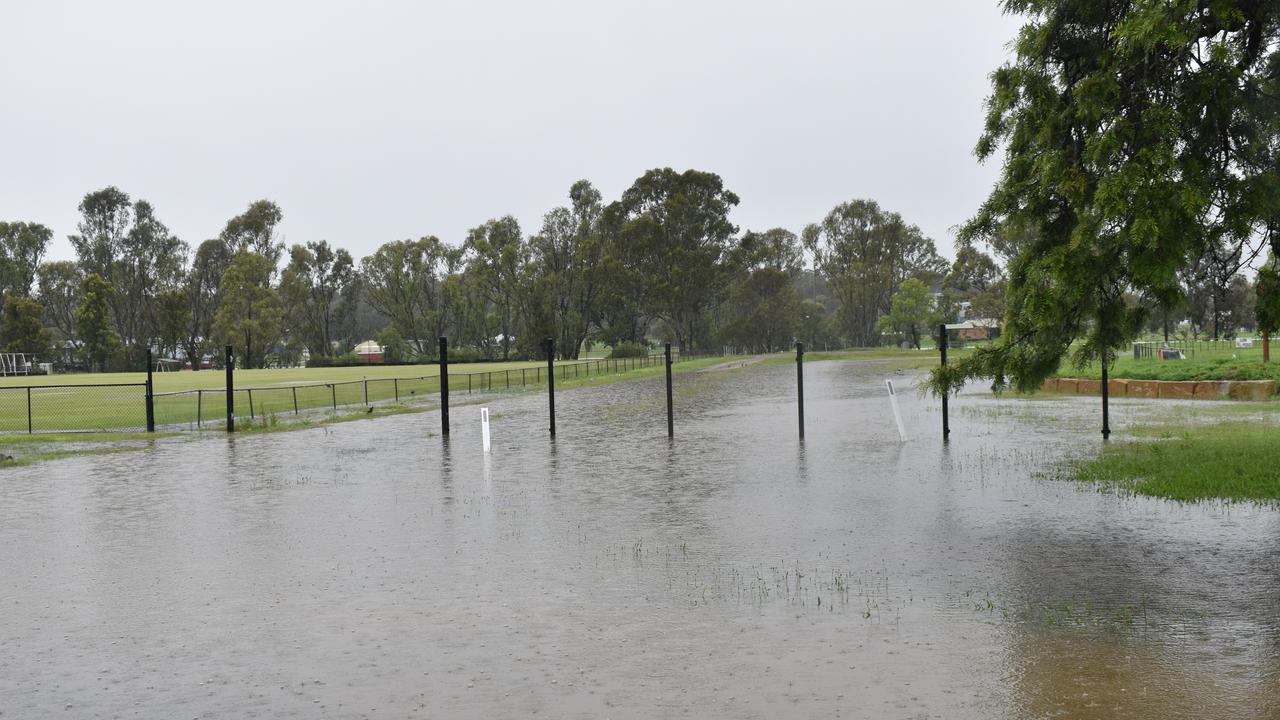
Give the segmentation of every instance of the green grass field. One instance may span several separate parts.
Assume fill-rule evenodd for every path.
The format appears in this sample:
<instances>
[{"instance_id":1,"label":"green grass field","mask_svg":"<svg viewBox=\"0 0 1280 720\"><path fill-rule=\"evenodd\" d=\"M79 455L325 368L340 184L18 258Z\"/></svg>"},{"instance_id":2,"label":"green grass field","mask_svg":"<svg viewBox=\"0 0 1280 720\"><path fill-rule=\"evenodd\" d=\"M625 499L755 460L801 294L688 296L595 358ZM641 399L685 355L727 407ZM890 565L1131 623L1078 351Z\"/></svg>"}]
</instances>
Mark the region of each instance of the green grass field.
<instances>
[{"instance_id":1,"label":"green grass field","mask_svg":"<svg viewBox=\"0 0 1280 720\"><path fill-rule=\"evenodd\" d=\"M1262 502L1280 502L1280 426L1270 423L1236 421L1209 425L1199 424L1149 429L1139 435L1150 435L1151 439L1127 441L1110 444L1096 457L1072 464L1066 472L1067 478L1095 483L1117 490L1184 501L1215 499Z\"/></svg>"},{"instance_id":2,"label":"green grass field","mask_svg":"<svg viewBox=\"0 0 1280 720\"><path fill-rule=\"evenodd\" d=\"M235 374L235 415L246 419L299 415L311 411L389 402L410 403L437 400L440 388L437 365L373 366L297 369L237 370ZM126 430L145 428L145 373L106 373L0 378L0 432L34 432ZM226 418L225 373L217 370L155 373L155 423L161 427L224 427ZM545 362L451 364L449 384L451 395L514 389L545 384ZM655 358L556 363L557 382L569 382L660 365Z\"/></svg>"},{"instance_id":3,"label":"green grass field","mask_svg":"<svg viewBox=\"0 0 1280 720\"><path fill-rule=\"evenodd\" d=\"M1152 358L1134 359L1132 353L1121 353L1110 370L1110 377L1145 380L1280 380L1280 354L1268 363L1262 363L1262 348L1236 348L1225 342L1216 347L1206 344L1190 348L1185 360L1161 360ZM1061 377L1079 377L1097 379L1101 376L1100 366L1095 364L1082 368L1064 366L1057 374ZM1280 353L1280 345L1275 349Z\"/></svg>"}]
</instances>

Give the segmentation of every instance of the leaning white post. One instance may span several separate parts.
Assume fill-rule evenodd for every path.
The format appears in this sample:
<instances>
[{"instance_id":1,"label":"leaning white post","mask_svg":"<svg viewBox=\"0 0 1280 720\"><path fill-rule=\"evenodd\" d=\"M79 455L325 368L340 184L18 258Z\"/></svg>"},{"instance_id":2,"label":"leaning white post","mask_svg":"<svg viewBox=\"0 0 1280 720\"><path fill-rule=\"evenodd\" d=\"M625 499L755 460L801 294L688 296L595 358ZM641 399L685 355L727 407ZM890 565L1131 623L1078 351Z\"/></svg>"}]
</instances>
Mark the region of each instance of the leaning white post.
<instances>
[{"instance_id":1,"label":"leaning white post","mask_svg":"<svg viewBox=\"0 0 1280 720\"><path fill-rule=\"evenodd\" d=\"M487 408L481 408L480 412L481 416L483 453L489 453L491 449L490 431L489 412Z\"/></svg>"},{"instance_id":2,"label":"leaning white post","mask_svg":"<svg viewBox=\"0 0 1280 720\"><path fill-rule=\"evenodd\" d=\"M906 442L907 439L895 391L892 380L886 379L885 382L887 387L897 429L902 442Z\"/></svg>"}]
</instances>

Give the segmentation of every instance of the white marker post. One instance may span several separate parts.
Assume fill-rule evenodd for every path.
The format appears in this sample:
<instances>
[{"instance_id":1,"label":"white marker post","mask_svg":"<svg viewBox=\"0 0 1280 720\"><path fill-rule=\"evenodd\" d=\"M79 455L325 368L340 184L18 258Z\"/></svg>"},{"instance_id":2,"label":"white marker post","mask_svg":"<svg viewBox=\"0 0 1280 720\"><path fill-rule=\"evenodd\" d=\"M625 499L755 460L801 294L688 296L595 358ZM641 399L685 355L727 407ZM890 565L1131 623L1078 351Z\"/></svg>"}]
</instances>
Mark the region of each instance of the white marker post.
<instances>
[{"instance_id":1,"label":"white marker post","mask_svg":"<svg viewBox=\"0 0 1280 720\"><path fill-rule=\"evenodd\" d=\"M907 439L895 391L892 380L887 379L885 380L897 428L901 442L906 442Z\"/></svg>"},{"instance_id":2,"label":"white marker post","mask_svg":"<svg viewBox=\"0 0 1280 720\"><path fill-rule=\"evenodd\" d=\"M490 430L489 413L488 408L480 408L481 417L483 452L488 454L491 450Z\"/></svg>"}]
</instances>

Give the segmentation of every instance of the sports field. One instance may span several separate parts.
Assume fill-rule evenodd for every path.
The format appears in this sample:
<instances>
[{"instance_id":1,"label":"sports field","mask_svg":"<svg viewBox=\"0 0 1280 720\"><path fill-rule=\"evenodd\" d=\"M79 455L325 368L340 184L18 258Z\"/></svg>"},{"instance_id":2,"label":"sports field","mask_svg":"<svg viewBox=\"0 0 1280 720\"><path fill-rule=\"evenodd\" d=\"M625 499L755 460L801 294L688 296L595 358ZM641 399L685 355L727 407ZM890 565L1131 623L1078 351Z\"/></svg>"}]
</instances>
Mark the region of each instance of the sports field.
<instances>
[{"instance_id":1,"label":"sports field","mask_svg":"<svg viewBox=\"0 0 1280 720\"><path fill-rule=\"evenodd\" d=\"M235 416L259 423L327 408L391 402L406 403L437 398L440 388L439 365L389 366L371 365L358 367L239 370L235 371ZM56 375L0 378L0 432L35 432L142 429L146 427L145 372ZM225 373L219 370L154 373L155 421L158 427L224 425L226 416ZM451 364L449 385L451 394L513 389L546 383L546 362ZM557 380L569 381L657 366L661 359L651 357L616 360L565 361L556 364Z\"/></svg>"}]
</instances>

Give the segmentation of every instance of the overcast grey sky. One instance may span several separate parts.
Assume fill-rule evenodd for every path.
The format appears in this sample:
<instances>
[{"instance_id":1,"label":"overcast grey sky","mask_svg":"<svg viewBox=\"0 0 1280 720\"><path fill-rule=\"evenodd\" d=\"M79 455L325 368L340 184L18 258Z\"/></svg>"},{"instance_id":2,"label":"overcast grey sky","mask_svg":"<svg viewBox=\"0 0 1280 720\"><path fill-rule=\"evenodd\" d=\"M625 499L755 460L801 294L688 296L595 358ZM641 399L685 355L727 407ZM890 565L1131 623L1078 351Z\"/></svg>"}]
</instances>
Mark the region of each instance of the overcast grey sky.
<instances>
[{"instance_id":1,"label":"overcast grey sky","mask_svg":"<svg viewBox=\"0 0 1280 720\"><path fill-rule=\"evenodd\" d=\"M1019 20L1001 15L994 0L699 2L301 2L79 2L0 0L0 99L0 219L42 222L56 233L50 258L74 257L65 235L75 232L80 198L109 184L153 203L162 221L192 245L217 234L227 219L262 197L282 206L287 243L326 239L360 257L387 241L431 234L459 244L468 229L490 218L512 213L530 234L580 177L591 180L610 201L649 167L715 171L742 200L732 218L742 229L803 228L846 199L869 197L917 224L950 256L952 227L973 213L993 183L999 164L979 165L973 156L991 71L1004 61Z\"/></svg>"}]
</instances>

